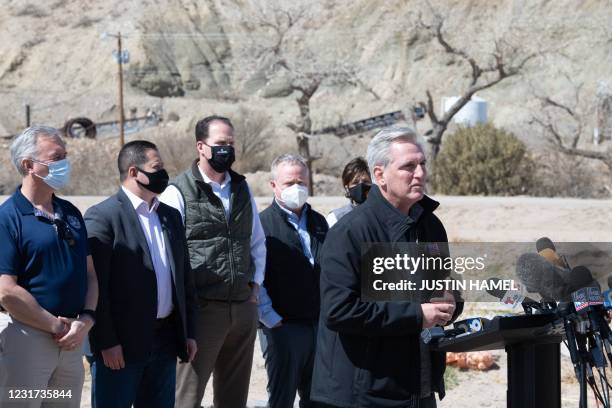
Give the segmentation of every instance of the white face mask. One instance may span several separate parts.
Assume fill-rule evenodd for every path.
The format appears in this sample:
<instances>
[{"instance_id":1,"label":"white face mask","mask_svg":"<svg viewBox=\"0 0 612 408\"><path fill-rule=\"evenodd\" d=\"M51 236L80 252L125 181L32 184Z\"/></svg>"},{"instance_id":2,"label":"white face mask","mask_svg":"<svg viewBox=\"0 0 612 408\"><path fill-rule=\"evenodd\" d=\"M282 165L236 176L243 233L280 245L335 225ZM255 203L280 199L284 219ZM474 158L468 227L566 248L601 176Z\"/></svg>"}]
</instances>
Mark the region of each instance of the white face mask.
<instances>
[{"instance_id":1,"label":"white face mask","mask_svg":"<svg viewBox=\"0 0 612 408\"><path fill-rule=\"evenodd\" d=\"M281 195L281 199L284 205L289 209L296 210L301 209L306 202L308 198L308 188L305 186L297 184L293 184L293 185L282 190Z\"/></svg>"}]
</instances>

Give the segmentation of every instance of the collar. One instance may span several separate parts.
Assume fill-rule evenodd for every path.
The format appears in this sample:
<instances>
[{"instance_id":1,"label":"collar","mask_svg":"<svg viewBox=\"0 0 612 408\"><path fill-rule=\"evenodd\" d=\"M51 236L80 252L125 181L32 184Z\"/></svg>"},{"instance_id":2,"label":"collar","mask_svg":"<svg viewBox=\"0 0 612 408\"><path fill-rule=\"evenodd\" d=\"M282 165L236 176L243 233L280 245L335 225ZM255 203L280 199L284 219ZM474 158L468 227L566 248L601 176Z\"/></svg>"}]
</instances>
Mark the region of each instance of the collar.
<instances>
[{"instance_id":1,"label":"collar","mask_svg":"<svg viewBox=\"0 0 612 408\"><path fill-rule=\"evenodd\" d=\"M432 213L439 206L438 202L424 195L422 199L412 206L408 216L401 212L390 203L382 194L378 186L373 184L371 189L368 195L368 199L361 205L367 205L373 208L375 213L382 217L383 222L391 229L397 228L401 230L408 228L417 223L419 219L428 213Z\"/></svg>"},{"instance_id":2,"label":"collar","mask_svg":"<svg viewBox=\"0 0 612 408\"><path fill-rule=\"evenodd\" d=\"M226 188L229 184L231 181L231 177L228 171L225 172L225 176L223 181L220 184L214 181L208 177L202 169L198 166L197 166L203 181L208 184L218 186L222 189Z\"/></svg>"},{"instance_id":3,"label":"collar","mask_svg":"<svg viewBox=\"0 0 612 408\"><path fill-rule=\"evenodd\" d=\"M150 209L147 203L139 197L130 191L122 185L121 188L122 190L128 198L135 210L137 210L143 206L147 212L151 212L156 211L159 205L159 200L155 196L153 200L153 204Z\"/></svg>"},{"instance_id":4,"label":"collar","mask_svg":"<svg viewBox=\"0 0 612 408\"><path fill-rule=\"evenodd\" d=\"M210 180L204 173L201 169L198 164L199 162L199 158L193 161L191 168L191 176L198 182L204 183L205 185L210 186L210 183L206 182L206 180ZM237 173L230 169L226 173L226 177L222 183L226 183L228 175L229 175L231 183L236 184L240 183L247 178Z\"/></svg>"},{"instance_id":5,"label":"collar","mask_svg":"<svg viewBox=\"0 0 612 408\"><path fill-rule=\"evenodd\" d=\"M13 195L13 199L16 207L21 213L23 215L35 215L35 208L31 202L25 197L21 191L22 185L19 185ZM59 205L57 201L57 197L53 193L52 199L54 211L61 214L61 210Z\"/></svg>"},{"instance_id":6,"label":"collar","mask_svg":"<svg viewBox=\"0 0 612 408\"><path fill-rule=\"evenodd\" d=\"M300 220L307 215L306 214L310 207L308 203L305 203L302 209L300 216L298 218L298 215L282 206L277 202L276 198L273 198L273 206L276 208L281 210L287 217L291 217L296 218Z\"/></svg>"}]
</instances>

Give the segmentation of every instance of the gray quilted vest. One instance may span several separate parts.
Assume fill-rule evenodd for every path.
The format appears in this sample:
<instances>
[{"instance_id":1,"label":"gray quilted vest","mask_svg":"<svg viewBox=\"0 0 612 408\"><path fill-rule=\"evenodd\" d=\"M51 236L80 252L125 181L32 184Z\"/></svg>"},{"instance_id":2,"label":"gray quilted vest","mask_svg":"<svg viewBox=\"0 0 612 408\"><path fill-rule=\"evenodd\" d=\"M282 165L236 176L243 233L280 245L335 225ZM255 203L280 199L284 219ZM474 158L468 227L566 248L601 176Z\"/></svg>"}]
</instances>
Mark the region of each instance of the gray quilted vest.
<instances>
[{"instance_id":1,"label":"gray quilted vest","mask_svg":"<svg viewBox=\"0 0 612 408\"><path fill-rule=\"evenodd\" d=\"M196 160L192 167L177 177L171 184L177 187L183 195L185 206L185 223L190 262L193 271L198 297L203 300L241 301L247 300L251 292L249 285L254 276L255 266L250 253L250 245L252 232L253 214L250 195L245 177L230 170L231 181L230 216L228 221L221 200L213 193L212 188L202 179Z\"/></svg>"}]
</instances>

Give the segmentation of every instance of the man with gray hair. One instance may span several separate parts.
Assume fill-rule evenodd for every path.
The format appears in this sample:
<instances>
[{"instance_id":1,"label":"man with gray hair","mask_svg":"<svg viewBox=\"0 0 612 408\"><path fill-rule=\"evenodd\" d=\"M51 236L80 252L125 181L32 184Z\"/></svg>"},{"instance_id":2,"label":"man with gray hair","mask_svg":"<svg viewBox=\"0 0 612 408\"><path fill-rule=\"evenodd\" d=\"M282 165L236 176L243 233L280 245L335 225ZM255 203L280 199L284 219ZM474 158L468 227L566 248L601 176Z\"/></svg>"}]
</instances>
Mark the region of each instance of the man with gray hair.
<instances>
[{"instance_id":1,"label":"man with gray hair","mask_svg":"<svg viewBox=\"0 0 612 408\"><path fill-rule=\"evenodd\" d=\"M70 203L57 197L53 192L64 187L69 182L70 168L64 143L56 129L43 126L33 126L23 131L10 146L11 160L22 176L22 183L11 197L0 206L0 240L2 247L0 254L0 303L9 317L7 326L0 329L0 407L39 407L42 403L53 402L54 406L79 407L84 376L82 360L82 344L89 330L94 324L98 293L97 281L92 259L88 252L86 228L80 211Z\"/></svg>"},{"instance_id":2,"label":"man with gray hair","mask_svg":"<svg viewBox=\"0 0 612 408\"><path fill-rule=\"evenodd\" d=\"M443 374L445 367L445 353L430 352L421 342L419 335L422 329L438 325L443 326L458 316L462 308L450 293L426 299L422 302L410 301L377 301L364 299L362 291L361 261L363 246L372 243L400 243L404 242L437 243L445 250L447 235L441 222L433 213L439 204L424 194L426 179L425 156L414 132L410 128L390 127L380 131L368 145L367 158L373 184L366 201L344 217L331 229L325 242L321 262L321 310L311 397L327 406L348 407L413 407L428 408L436 406L435 391L443 398L444 394Z\"/></svg>"},{"instance_id":3,"label":"man with gray hair","mask_svg":"<svg viewBox=\"0 0 612 408\"><path fill-rule=\"evenodd\" d=\"M319 293L320 253L328 228L325 218L307 204L309 181L307 163L300 155L284 154L275 159L272 164L270 185L274 194L273 203L259 215L265 233L267 253L265 279L260 291L259 315L261 324L259 333L261 346L266 362L268 378L269 408L293 407L297 390L300 397L300 407L311 407L310 393L320 301Z\"/></svg>"}]
</instances>

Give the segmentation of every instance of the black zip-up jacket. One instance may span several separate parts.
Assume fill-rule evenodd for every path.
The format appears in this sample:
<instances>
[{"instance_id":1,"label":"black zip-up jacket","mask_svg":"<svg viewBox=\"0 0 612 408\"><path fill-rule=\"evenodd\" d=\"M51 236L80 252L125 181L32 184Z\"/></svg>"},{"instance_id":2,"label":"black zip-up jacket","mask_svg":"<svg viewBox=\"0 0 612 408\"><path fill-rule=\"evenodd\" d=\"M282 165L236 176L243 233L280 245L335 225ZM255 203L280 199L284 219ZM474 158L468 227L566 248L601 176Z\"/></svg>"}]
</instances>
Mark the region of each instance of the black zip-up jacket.
<instances>
[{"instance_id":1,"label":"black zip-up jacket","mask_svg":"<svg viewBox=\"0 0 612 408\"><path fill-rule=\"evenodd\" d=\"M260 213L261 222L265 233L267 250L265 280L264 285L271 299L274 310L286 321L301 321L316 322L319 315L319 303L320 252L328 229L328 225L324 217L306 204L303 210L307 212L307 227L310 237L310 249L314 259L314 267L304 254L299 234L287 219L288 215L274 200L270 206Z\"/></svg>"},{"instance_id":2,"label":"black zip-up jacket","mask_svg":"<svg viewBox=\"0 0 612 408\"><path fill-rule=\"evenodd\" d=\"M360 266L361 244L371 242L447 242L447 235L441 222L433 213L439 204L426 196L418 203L424 209L416 223L391 205L382 195L377 186L373 186L366 201L344 217L329 231L323 249L321 264L321 310L311 394L311 399L340 407L417 407L422 373L419 336L422 329L422 311L420 303L404 301L382 302L366 302L361 300L361 285ZM431 390L439 393L440 398L444 398L445 353L431 352ZM461 313L463 303L458 303L453 319Z\"/></svg>"}]
</instances>

